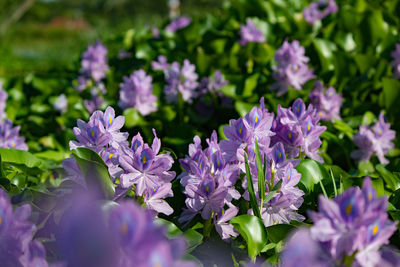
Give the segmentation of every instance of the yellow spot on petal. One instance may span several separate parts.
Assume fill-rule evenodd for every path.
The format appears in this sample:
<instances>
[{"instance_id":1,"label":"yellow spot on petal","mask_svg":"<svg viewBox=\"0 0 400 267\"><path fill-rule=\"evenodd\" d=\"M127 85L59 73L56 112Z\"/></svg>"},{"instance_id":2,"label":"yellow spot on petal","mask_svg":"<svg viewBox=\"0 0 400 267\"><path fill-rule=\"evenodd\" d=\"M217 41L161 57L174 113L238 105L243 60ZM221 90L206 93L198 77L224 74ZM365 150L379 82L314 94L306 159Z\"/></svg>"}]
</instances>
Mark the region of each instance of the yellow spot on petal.
<instances>
[{"instance_id":1,"label":"yellow spot on petal","mask_svg":"<svg viewBox=\"0 0 400 267\"><path fill-rule=\"evenodd\" d=\"M347 215L350 215L352 211L352 205L350 202L346 207L345 211Z\"/></svg>"},{"instance_id":2,"label":"yellow spot on petal","mask_svg":"<svg viewBox=\"0 0 400 267\"><path fill-rule=\"evenodd\" d=\"M258 117L256 115L255 119L255 123L259 122L258 121Z\"/></svg>"},{"instance_id":3,"label":"yellow spot on petal","mask_svg":"<svg viewBox=\"0 0 400 267\"><path fill-rule=\"evenodd\" d=\"M12 148L15 148L15 143L13 143L12 146Z\"/></svg>"},{"instance_id":4,"label":"yellow spot on petal","mask_svg":"<svg viewBox=\"0 0 400 267\"><path fill-rule=\"evenodd\" d=\"M224 180L228 179L227 178L227 174L224 175Z\"/></svg>"},{"instance_id":5,"label":"yellow spot on petal","mask_svg":"<svg viewBox=\"0 0 400 267\"><path fill-rule=\"evenodd\" d=\"M209 186L207 184L205 188L206 192L210 191L209 190Z\"/></svg>"},{"instance_id":6,"label":"yellow spot on petal","mask_svg":"<svg viewBox=\"0 0 400 267\"><path fill-rule=\"evenodd\" d=\"M372 233L374 237L378 232L379 228L378 225L375 225L373 228Z\"/></svg>"},{"instance_id":7,"label":"yellow spot on petal","mask_svg":"<svg viewBox=\"0 0 400 267\"><path fill-rule=\"evenodd\" d=\"M299 69L299 67L297 66L295 66L295 71L298 71Z\"/></svg>"},{"instance_id":8,"label":"yellow spot on petal","mask_svg":"<svg viewBox=\"0 0 400 267\"><path fill-rule=\"evenodd\" d=\"M95 133L95 131L93 129L91 132L91 136L94 137Z\"/></svg>"},{"instance_id":9,"label":"yellow spot on petal","mask_svg":"<svg viewBox=\"0 0 400 267\"><path fill-rule=\"evenodd\" d=\"M109 117L109 124L113 123L112 122L112 118L110 117Z\"/></svg>"},{"instance_id":10,"label":"yellow spot on petal","mask_svg":"<svg viewBox=\"0 0 400 267\"><path fill-rule=\"evenodd\" d=\"M220 164L220 160L217 161L217 166L219 167L221 163Z\"/></svg>"},{"instance_id":11,"label":"yellow spot on petal","mask_svg":"<svg viewBox=\"0 0 400 267\"><path fill-rule=\"evenodd\" d=\"M0 217L0 226L2 224L3 220L1 216Z\"/></svg>"},{"instance_id":12,"label":"yellow spot on petal","mask_svg":"<svg viewBox=\"0 0 400 267\"><path fill-rule=\"evenodd\" d=\"M238 131L240 135L242 132L242 128L241 129L240 127Z\"/></svg>"},{"instance_id":13,"label":"yellow spot on petal","mask_svg":"<svg viewBox=\"0 0 400 267\"><path fill-rule=\"evenodd\" d=\"M163 266L159 263L157 263L152 266L154 267L161 267Z\"/></svg>"},{"instance_id":14,"label":"yellow spot on petal","mask_svg":"<svg viewBox=\"0 0 400 267\"><path fill-rule=\"evenodd\" d=\"M299 111L299 107L298 106L296 110L297 112L298 114L300 110Z\"/></svg>"},{"instance_id":15,"label":"yellow spot on petal","mask_svg":"<svg viewBox=\"0 0 400 267\"><path fill-rule=\"evenodd\" d=\"M312 125L308 124L307 129L309 132L311 130L311 126Z\"/></svg>"},{"instance_id":16,"label":"yellow spot on petal","mask_svg":"<svg viewBox=\"0 0 400 267\"><path fill-rule=\"evenodd\" d=\"M120 231L122 235L126 235L126 234L128 230L128 229L127 225L125 221L123 221L120 228Z\"/></svg>"},{"instance_id":17,"label":"yellow spot on petal","mask_svg":"<svg viewBox=\"0 0 400 267\"><path fill-rule=\"evenodd\" d=\"M290 171L288 175L288 180L290 180L291 176L291 175Z\"/></svg>"},{"instance_id":18,"label":"yellow spot on petal","mask_svg":"<svg viewBox=\"0 0 400 267\"><path fill-rule=\"evenodd\" d=\"M278 223L276 222L272 223L275 225Z\"/></svg>"},{"instance_id":19,"label":"yellow spot on petal","mask_svg":"<svg viewBox=\"0 0 400 267\"><path fill-rule=\"evenodd\" d=\"M379 130L379 135L382 135L382 130Z\"/></svg>"},{"instance_id":20,"label":"yellow spot on petal","mask_svg":"<svg viewBox=\"0 0 400 267\"><path fill-rule=\"evenodd\" d=\"M288 138L291 139L292 137L292 135L290 131L288 134Z\"/></svg>"},{"instance_id":21,"label":"yellow spot on petal","mask_svg":"<svg viewBox=\"0 0 400 267\"><path fill-rule=\"evenodd\" d=\"M110 160L113 156L113 153L110 153L108 157Z\"/></svg>"},{"instance_id":22,"label":"yellow spot on petal","mask_svg":"<svg viewBox=\"0 0 400 267\"><path fill-rule=\"evenodd\" d=\"M368 194L368 200L371 201L372 199L372 194L370 191Z\"/></svg>"},{"instance_id":23,"label":"yellow spot on petal","mask_svg":"<svg viewBox=\"0 0 400 267\"><path fill-rule=\"evenodd\" d=\"M281 152L279 152L278 156L279 160L282 156Z\"/></svg>"},{"instance_id":24,"label":"yellow spot on petal","mask_svg":"<svg viewBox=\"0 0 400 267\"><path fill-rule=\"evenodd\" d=\"M147 159L145 155L144 155L142 159L142 163L145 164L147 161Z\"/></svg>"}]
</instances>

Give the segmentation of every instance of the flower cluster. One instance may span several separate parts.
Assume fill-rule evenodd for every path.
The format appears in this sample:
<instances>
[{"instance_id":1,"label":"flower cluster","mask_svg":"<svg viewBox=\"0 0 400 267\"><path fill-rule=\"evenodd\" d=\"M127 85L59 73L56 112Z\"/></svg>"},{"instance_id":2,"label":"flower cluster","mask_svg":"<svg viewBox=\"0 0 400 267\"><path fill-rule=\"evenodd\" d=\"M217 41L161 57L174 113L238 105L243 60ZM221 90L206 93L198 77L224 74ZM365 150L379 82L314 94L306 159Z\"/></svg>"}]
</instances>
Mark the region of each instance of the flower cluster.
<instances>
[{"instance_id":1,"label":"flower cluster","mask_svg":"<svg viewBox=\"0 0 400 267\"><path fill-rule=\"evenodd\" d=\"M240 194L234 187L236 182L239 177L239 169L235 164L231 164L224 159L223 152L219 146L216 132L214 131L210 139L207 139L208 147L203 150L201 144L201 139L197 136L194 137L194 143L189 145L189 155L180 160L181 165L186 170L177 177L181 179L181 183L184 187L184 192L187 197L185 201L187 208L183 212L179 222L191 221L197 213L201 213L202 219L207 220L212 217L218 232L224 240L228 240L232 236L237 236L238 234L228 222L232 217L236 216L238 209L231 204L232 199L236 199L240 198ZM229 207L226 211L225 206Z\"/></svg>"},{"instance_id":2,"label":"flower cluster","mask_svg":"<svg viewBox=\"0 0 400 267\"><path fill-rule=\"evenodd\" d=\"M123 109L132 107L138 110L144 116L149 114L157 110L156 102L158 98L152 94L153 89L151 76L147 76L144 70L137 70L132 73L129 77L123 77L124 82L120 84L120 97L119 106Z\"/></svg>"},{"instance_id":3,"label":"flower cluster","mask_svg":"<svg viewBox=\"0 0 400 267\"><path fill-rule=\"evenodd\" d=\"M178 62L173 62L172 64L168 64L164 56L159 56L157 61L152 62L153 69L158 70L163 70L167 85L164 86L164 93L167 101L169 102L176 103L180 93L184 101L191 103L193 98L198 97L198 87L199 83L197 82L198 76L195 71L195 65L190 64L189 60L185 59L182 67Z\"/></svg>"},{"instance_id":4,"label":"flower cluster","mask_svg":"<svg viewBox=\"0 0 400 267\"><path fill-rule=\"evenodd\" d=\"M375 190L372 186L371 180L366 178L361 191L359 187L351 187L331 201L321 195L319 199L319 212L309 212L315 224L308 230L301 230L292 238L283 254L283 262L284 266L296 266L295 261L305 263L315 263L311 266L342 266L345 258L354 256L354 261L352 266L377 266L386 262L385 256L389 253L380 251L381 245L388 244L390 236L397 230L396 224L389 220L386 212L388 201L387 196L378 198ZM295 243L301 238L301 246ZM397 259L397 265L392 266L397 266L400 262L400 259Z\"/></svg>"},{"instance_id":5,"label":"flower cluster","mask_svg":"<svg viewBox=\"0 0 400 267\"><path fill-rule=\"evenodd\" d=\"M304 103L301 99L296 99L291 107L287 108L283 108L279 105L273 131L277 134L272 139L272 143L282 142L285 148L286 153L288 153L290 159L300 156L302 158L305 156L318 161L323 162L323 159L318 154L318 150L322 143L319 136L326 130L326 127L319 124L319 118L317 110L310 104L307 109Z\"/></svg>"},{"instance_id":6,"label":"flower cluster","mask_svg":"<svg viewBox=\"0 0 400 267\"><path fill-rule=\"evenodd\" d=\"M274 71L273 76L276 81L276 83L271 86L270 90L277 90L277 95L279 96L287 92L290 86L297 90L301 90L303 85L309 80L314 77L313 71L308 68L307 63L309 60L309 58L305 56L305 49L301 46L297 40L295 40L290 44L286 39L282 46L276 51L275 55L275 59L278 64L277 66L273 66Z\"/></svg>"},{"instance_id":7,"label":"flower cluster","mask_svg":"<svg viewBox=\"0 0 400 267\"><path fill-rule=\"evenodd\" d=\"M195 266L189 262L183 262L179 260L184 253L186 245L184 240L180 239L168 240L165 236L165 229L154 224L152 214L145 211L132 202L124 202L111 208L107 213L103 212L98 202L80 197L80 202L75 201L68 210L64 214L56 236L57 244L62 256L62 262L67 266L98 266L102 267L113 266L136 266L140 267L149 266Z\"/></svg>"},{"instance_id":8,"label":"flower cluster","mask_svg":"<svg viewBox=\"0 0 400 267\"><path fill-rule=\"evenodd\" d=\"M360 126L359 132L353 137L354 144L359 148L351 153L351 157L359 161L368 161L373 154L376 154L379 160L382 164L386 164L389 162L384 156L390 149L394 147L392 140L394 139L396 134L395 131L390 129L390 123L386 123L382 111L379 116L379 120L372 126L368 126L364 125Z\"/></svg>"},{"instance_id":9,"label":"flower cluster","mask_svg":"<svg viewBox=\"0 0 400 267\"><path fill-rule=\"evenodd\" d=\"M25 142L25 138L24 137L20 137L19 134L20 126L13 127L13 123L10 120L6 119L7 120L0 121L0 147L3 148L13 148L21 150L28 150L28 146Z\"/></svg>"},{"instance_id":10,"label":"flower cluster","mask_svg":"<svg viewBox=\"0 0 400 267\"><path fill-rule=\"evenodd\" d=\"M335 90L332 86L326 89L325 89L320 81L315 81L314 89L310 92L309 96L312 104L317 109L319 116L321 120L327 121L335 119L340 119L340 109L342 105L342 94L337 94Z\"/></svg>"},{"instance_id":11,"label":"flower cluster","mask_svg":"<svg viewBox=\"0 0 400 267\"><path fill-rule=\"evenodd\" d=\"M248 18L246 22L246 24L241 25L240 30L240 34L241 38L239 42L242 46L244 46L249 42L257 42L262 43L266 41L265 36L264 38L263 34L256 26L250 18Z\"/></svg>"},{"instance_id":12,"label":"flower cluster","mask_svg":"<svg viewBox=\"0 0 400 267\"><path fill-rule=\"evenodd\" d=\"M262 157L262 162L266 161L266 180L265 189L266 195L273 190L277 190L271 199L262 203L258 196L258 192L256 193L261 210L261 215L266 226L281 223L288 223L292 220L303 221L304 217L294 212L302 205L304 192L296 187L301 176L294 168L300 161L294 158L299 154L286 158L284 143L279 141L278 133L274 130L283 131L282 127L289 127L301 131L296 125L298 122L290 121L290 125L283 124L278 120L282 119L285 124L287 120L296 118L291 109L285 110L286 119L282 114L274 121L274 115L265 108L263 99L261 99L259 107L254 107L245 117L230 121L228 126L223 127L224 133L228 140L223 140L218 143L216 134L214 131L210 140L207 139L208 147L202 150L200 138L196 136L193 143L189 147L189 155L179 161L186 171L179 176L181 183L185 188L187 210L183 212L180 221L190 221L197 213L201 213L203 219L208 219L213 214L219 214L227 205L232 214L236 214L231 203L232 199L237 199L241 197L234 187L241 173L245 173L245 153L247 156L253 180L254 188L257 188L256 140ZM303 148L309 150L308 142L315 139L321 132L315 121L312 127L304 138L306 143ZM244 198L248 200L247 184L246 180L241 184L245 191ZM315 114L315 110L310 107L307 113L306 119ZM233 234L222 234L223 238L233 236ZM312 138L307 136L316 128ZM274 143L271 147L271 143L274 139Z\"/></svg>"},{"instance_id":13,"label":"flower cluster","mask_svg":"<svg viewBox=\"0 0 400 267\"><path fill-rule=\"evenodd\" d=\"M321 20L327 16L332 13L336 13L338 11L338 7L334 0L320 0L317 2L312 2L308 8L305 8L303 12L304 18L308 23L313 24L316 22Z\"/></svg>"},{"instance_id":14,"label":"flower cluster","mask_svg":"<svg viewBox=\"0 0 400 267\"><path fill-rule=\"evenodd\" d=\"M394 50L391 54L394 60L391 63L392 67L394 68L394 72L393 76L397 79L400 79L400 44L396 44L396 50Z\"/></svg>"},{"instance_id":15,"label":"flower cluster","mask_svg":"<svg viewBox=\"0 0 400 267\"><path fill-rule=\"evenodd\" d=\"M199 94L206 94L210 92L214 92L214 93L218 92L221 88L227 84L228 84L228 81L224 79L224 77L222 73L218 70L217 69L212 77L203 77L201 81L201 83L199 87Z\"/></svg>"},{"instance_id":16,"label":"flower cluster","mask_svg":"<svg viewBox=\"0 0 400 267\"><path fill-rule=\"evenodd\" d=\"M14 266L18 267L27 266L41 266L45 267L48 266L46 259L46 253L43 244L33 239L32 238L35 228L34 224L28 221L31 214L31 207L28 203L19 207L13 212L10 200L6 192L0 189L0 254L1 264L4 266Z\"/></svg>"},{"instance_id":17,"label":"flower cluster","mask_svg":"<svg viewBox=\"0 0 400 267\"><path fill-rule=\"evenodd\" d=\"M6 91L2 89L2 82L0 82L0 120L2 120L6 118L5 108L6 106L6 101L8 97L8 95Z\"/></svg>"},{"instance_id":18,"label":"flower cluster","mask_svg":"<svg viewBox=\"0 0 400 267\"><path fill-rule=\"evenodd\" d=\"M192 20L190 17L186 16L181 16L171 21L165 28L166 31L173 32L173 33L181 29L186 27L190 24Z\"/></svg>"},{"instance_id":19,"label":"flower cluster","mask_svg":"<svg viewBox=\"0 0 400 267\"><path fill-rule=\"evenodd\" d=\"M119 177L121 183L120 188L123 193L129 190L132 186L136 186L136 196L140 197L144 197L144 201L149 209L170 215L174 210L162 199L173 195L171 185L171 180L175 178L175 172L169 171L173 163L172 157L168 154L158 154L161 146L161 142L153 128L154 138L151 147L143 141L143 139L139 133L132 138L131 146L129 146L128 140L128 133L120 131L124 124L125 118L122 116L115 117L114 108L108 107L105 112L97 111L92 114L88 123L81 120L76 121L78 126L73 129L74 134L78 141L70 141L70 149L74 149L78 147L85 147L91 149L100 155L107 165L111 178ZM78 164L74 159L67 159L63 161L63 166L68 175L65 178L76 182L86 187L83 177Z\"/></svg>"},{"instance_id":20,"label":"flower cluster","mask_svg":"<svg viewBox=\"0 0 400 267\"><path fill-rule=\"evenodd\" d=\"M101 96L106 93L105 87L101 80L106 77L106 72L109 68L107 64L107 54L108 52L106 47L102 45L101 41L97 41L95 45L89 47L82 55L80 75L78 78L78 84L76 88L78 91L82 91L86 89L86 88L90 88L90 92L92 97L90 100L84 100L84 105L91 114L103 104L105 99Z\"/></svg>"}]
</instances>

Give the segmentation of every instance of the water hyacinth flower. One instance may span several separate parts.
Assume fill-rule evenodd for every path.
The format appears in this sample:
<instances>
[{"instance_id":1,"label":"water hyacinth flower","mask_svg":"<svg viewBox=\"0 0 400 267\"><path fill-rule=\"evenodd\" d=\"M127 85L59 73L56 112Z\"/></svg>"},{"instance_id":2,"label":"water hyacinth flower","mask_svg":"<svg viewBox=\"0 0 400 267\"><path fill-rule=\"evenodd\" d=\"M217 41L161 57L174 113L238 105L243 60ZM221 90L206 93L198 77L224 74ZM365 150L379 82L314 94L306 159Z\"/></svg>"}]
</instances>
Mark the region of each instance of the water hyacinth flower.
<instances>
[{"instance_id":1,"label":"water hyacinth flower","mask_svg":"<svg viewBox=\"0 0 400 267\"><path fill-rule=\"evenodd\" d=\"M327 16L332 13L336 13L338 11L338 7L334 0L320 0L316 2L312 2L309 7L303 10L303 14L304 18L308 23L313 24L321 20Z\"/></svg>"},{"instance_id":2,"label":"water hyacinth flower","mask_svg":"<svg viewBox=\"0 0 400 267\"><path fill-rule=\"evenodd\" d=\"M386 122L382 111L379 116L379 120L372 126L368 126L364 125L360 126L359 132L353 137L354 144L359 148L351 153L351 157L359 161L368 161L373 154L377 156L379 160L382 164L386 164L390 162L384 157L387 152L394 147L393 141L396 135L395 131L390 129L390 123Z\"/></svg>"},{"instance_id":3,"label":"water hyacinth flower","mask_svg":"<svg viewBox=\"0 0 400 267\"><path fill-rule=\"evenodd\" d=\"M161 199L172 195L172 191L170 186L164 186L165 184L169 184L175 177L175 172L170 170L174 161L169 154L159 154L161 145L161 141L157 136L155 130L153 129L154 138L151 147L145 143L139 133L133 137L130 147L122 147L123 152L119 157L119 163L125 172L120 175L121 186L124 188L129 188L135 185L136 187L136 195L141 196L145 195L145 198L148 203L148 207L158 211L162 211L170 214L171 208L164 206L168 203L160 202Z\"/></svg>"},{"instance_id":4,"label":"water hyacinth flower","mask_svg":"<svg viewBox=\"0 0 400 267\"><path fill-rule=\"evenodd\" d=\"M197 80L198 76L195 72L195 65L191 64L186 58L182 67L178 62L174 62L171 64L167 64L165 56L159 56L157 61L153 61L152 64L153 68L157 70L163 70L165 78L167 83L164 87L164 91L165 97L168 102L175 103L177 102L179 94L180 94L185 102L191 103L193 98L198 97L198 88L199 84Z\"/></svg>"},{"instance_id":5,"label":"water hyacinth flower","mask_svg":"<svg viewBox=\"0 0 400 267\"><path fill-rule=\"evenodd\" d=\"M0 120L2 120L6 118L5 107L6 107L6 103L8 96L7 92L4 90L3 89L3 85L1 81L0 82Z\"/></svg>"},{"instance_id":6,"label":"water hyacinth flower","mask_svg":"<svg viewBox=\"0 0 400 267\"><path fill-rule=\"evenodd\" d=\"M68 102L66 97L65 94L61 94L54 103L54 109L58 110L61 114L65 113L67 109Z\"/></svg>"},{"instance_id":7,"label":"water hyacinth flower","mask_svg":"<svg viewBox=\"0 0 400 267\"><path fill-rule=\"evenodd\" d=\"M19 136L19 134L20 126L13 127L12 121L8 120L4 120L0 122L0 147L3 148L12 148L22 150L28 150L28 146L25 142L25 138Z\"/></svg>"},{"instance_id":8,"label":"water hyacinth flower","mask_svg":"<svg viewBox=\"0 0 400 267\"><path fill-rule=\"evenodd\" d=\"M190 17L186 16L181 16L171 21L165 28L166 31L174 33L175 32L181 29L186 27L190 24L192 20Z\"/></svg>"},{"instance_id":9,"label":"water hyacinth flower","mask_svg":"<svg viewBox=\"0 0 400 267\"><path fill-rule=\"evenodd\" d=\"M264 38L263 34L256 26L250 18L246 19L246 24L241 25L240 28L240 34L241 38L239 42L242 46L244 46L249 42L255 42L262 43L266 41L265 36Z\"/></svg>"},{"instance_id":10,"label":"water hyacinth flower","mask_svg":"<svg viewBox=\"0 0 400 267\"><path fill-rule=\"evenodd\" d=\"M0 254L1 264L4 266L14 266L18 267L27 266L38 266L33 263L41 263L44 267L48 266L45 259L46 255L42 245L36 241L32 241L32 236L34 232L35 228L34 224L28 221L31 214L31 208L29 204L26 204L19 207L13 212L11 203L6 192L0 189Z\"/></svg>"},{"instance_id":11,"label":"water hyacinth flower","mask_svg":"<svg viewBox=\"0 0 400 267\"><path fill-rule=\"evenodd\" d=\"M319 136L326 130L326 126L320 126L319 121L319 117L316 109L310 104L307 108L304 102L299 98L294 101L292 107L286 108L282 108L279 104L277 115L273 129L276 135L272 137L272 144L279 142L283 143L289 158L296 158L300 152L312 159L322 162L324 161L318 154L318 150L322 143Z\"/></svg>"},{"instance_id":12,"label":"water hyacinth flower","mask_svg":"<svg viewBox=\"0 0 400 267\"><path fill-rule=\"evenodd\" d=\"M360 266L376 266L380 260L380 254L379 250L381 246L388 243L390 237L397 229L396 224L389 220L386 212L388 201L387 196L378 198L375 191L372 186L370 178L365 178L361 191L358 187L351 187L331 201L320 195L319 202L319 212L310 212L310 216L315 224L310 228L311 238L324 244L325 250L328 251L331 257L340 261L346 255L351 255L356 251L355 260Z\"/></svg>"},{"instance_id":13,"label":"water hyacinth flower","mask_svg":"<svg viewBox=\"0 0 400 267\"><path fill-rule=\"evenodd\" d=\"M307 63L309 60L309 58L305 56L305 50L296 39L291 44L286 39L282 46L276 51L275 56L275 60L278 64L277 66L273 66L274 71L273 76L276 81L270 88L272 90L277 90L277 97L287 92L290 86L296 90L301 90L303 85L309 80L314 78L313 71L308 68Z\"/></svg>"},{"instance_id":14,"label":"water hyacinth flower","mask_svg":"<svg viewBox=\"0 0 400 267\"><path fill-rule=\"evenodd\" d=\"M335 89L332 87L325 89L320 81L316 81L314 87L309 96L312 104L317 110L319 116L321 120L327 121L335 119L340 119L340 109L342 105L342 95L336 93Z\"/></svg>"},{"instance_id":15,"label":"water hyacinth flower","mask_svg":"<svg viewBox=\"0 0 400 267\"><path fill-rule=\"evenodd\" d=\"M153 89L152 82L152 77L147 75L144 70L137 70L132 73L129 77L123 77L124 82L120 86L120 99L118 104L122 109L126 109L131 107L137 109L141 114L145 116L157 110L156 102L158 98L152 94Z\"/></svg>"},{"instance_id":16,"label":"water hyacinth flower","mask_svg":"<svg viewBox=\"0 0 400 267\"><path fill-rule=\"evenodd\" d=\"M394 71L393 75L396 79L400 79L400 43L398 44L396 44L396 48L391 54L392 58L393 56L393 61L391 63L392 68L393 66Z\"/></svg>"},{"instance_id":17,"label":"water hyacinth flower","mask_svg":"<svg viewBox=\"0 0 400 267\"><path fill-rule=\"evenodd\" d=\"M218 70L217 69L212 77L203 77L201 81L201 83L199 87L199 94L206 94L210 92L214 92L214 93L218 92L221 88L227 84L228 84L228 81L224 79L224 77L222 73Z\"/></svg>"},{"instance_id":18,"label":"water hyacinth flower","mask_svg":"<svg viewBox=\"0 0 400 267\"><path fill-rule=\"evenodd\" d=\"M87 80L92 78L95 83L99 83L105 77L105 73L108 69L107 60L107 54L108 52L106 47L102 44L99 39L94 45L90 45L86 51L82 54L81 67L81 76Z\"/></svg>"}]
</instances>

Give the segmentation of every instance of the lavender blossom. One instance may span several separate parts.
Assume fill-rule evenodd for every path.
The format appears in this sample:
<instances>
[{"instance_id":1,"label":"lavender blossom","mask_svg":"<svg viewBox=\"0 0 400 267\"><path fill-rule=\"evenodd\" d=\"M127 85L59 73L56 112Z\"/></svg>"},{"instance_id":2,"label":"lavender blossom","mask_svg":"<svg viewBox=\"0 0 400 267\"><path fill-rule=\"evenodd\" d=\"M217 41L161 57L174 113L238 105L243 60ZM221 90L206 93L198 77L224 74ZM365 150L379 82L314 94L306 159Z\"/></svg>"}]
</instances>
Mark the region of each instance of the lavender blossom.
<instances>
[{"instance_id":1,"label":"lavender blossom","mask_svg":"<svg viewBox=\"0 0 400 267\"><path fill-rule=\"evenodd\" d=\"M54 103L54 108L62 114L66 112L68 103L65 94L61 94Z\"/></svg>"},{"instance_id":2,"label":"lavender blossom","mask_svg":"<svg viewBox=\"0 0 400 267\"><path fill-rule=\"evenodd\" d=\"M364 125L360 126L359 132L354 136L353 140L356 145L359 148L351 153L351 157L359 161L368 161L373 154L376 154L379 160L382 164L386 164L389 162L384 156L394 145L392 141L395 137L395 131L390 129L390 123L386 123L383 113L381 112L378 121L371 127Z\"/></svg>"},{"instance_id":3,"label":"lavender blossom","mask_svg":"<svg viewBox=\"0 0 400 267\"><path fill-rule=\"evenodd\" d=\"M20 126L13 127L13 123L9 120L5 120L0 122L0 147L3 148L13 148L21 150L28 150L28 146L25 142L25 138L19 136L19 134Z\"/></svg>"},{"instance_id":4,"label":"lavender blossom","mask_svg":"<svg viewBox=\"0 0 400 267\"><path fill-rule=\"evenodd\" d=\"M180 93L184 101L191 103L193 98L198 96L197 88L198 90L198 81L197 83L198 76L195 72L195 65L190 64L189 60L185 59L182 68L178 62L174 62L171 64L166 63L166 58L163 56L159 56L158 59L160 61L153 61L152 64L153 68L157 70L163 70L167 85L164 86L164 93L167 101L172 103L176 103L178 99L178 96Z\"/></svg>"},{"instance_id":5,"label":"lavender blossom","mask_svg":"<svg viewBox=\"0 0 400 267\"><path fill-rule=\"evenodd\" d=\"M132 107L138 110L144 116L149 114L157 110L156 102L158 98L152 94L153 89L151 76L147 76L144 70L139 70L134 72L128 77L123 77L124 83L120 84L120 97L119 106L123 109Z\"/></svg>"},{"instance_id":6,"label":"lavender blossom","mask_svg":"<svg viewBox=\"0 0 400 267\"><path fill-rule=\"evenodd\" d=\"M214 77L203 77L201 81L201 83L199 87L199 94L206 94L210 92L212 92L217 93L221 88L227 84L228 84L228 81L224 79L224 77L220 71L216 70L213 76Z\"/></svg>"},{"instance_id":7,"label":"lavender blossom","mask_svg":"<svg viewBox=\"0 0 400 267\"><path fill-rule=\"evenodd\" d=\"M96 110L99 109L104 102L105 102L103 97L101 96L92 96L92 98L88 100L84 100L84 104L85 108L90 112L88 113L92 113Z\"/></svg>"},{"instance_id":8,"label":"lavender blossom","mask_svg":"<svg viewBox=\"0 0 400 267\"><path fill-rule=\"evenodd\" d=\"M307 109L304 103L301 99L296 99L291 107L287 108L282 108L279 104L275 123L273 131L277 134L272 139L272 143L282 142L284 145L289 158L294 158L298 156L300 152L305 156L318 161L323 162L323 159L318 154L318 149L322 143L320 139L321 133L325 131L327 127L319 125L319 117L317 114L317 110L310 104Z\"/></svg>"},{"instance_id":9,"label":"lavender blossom","mask_svg":"<svg viewBox=\"0 0 400 267\"><path fill-rule=\"evenodd\" d=\"M309 58L305 56L305 51L304 47L300 46L299 42L296 40L291 43L289 43L286 39L281 48L276 51L275 55L275 59L278 65L273 67L274 71L273 76L276 81L276 83L271 86L270 90L277 90L277 97L287 92L290 86L296 90L301 90L303 85L309 80L314 77L312 70L308 69L307 63L309 60Z\"/></svg>"},{"instance_id":10,"label":"lavender blossom","mask_svg":"<svg viewBox=\"0 0 400 267\"><path fill-rule=\"evenodd\" d=\"M0 120L2 120L6 118L5 107L6 107L6 103L8 96L7 92L2 88L3 86L2 82L0 82Z\"/></svg>"},{"instance_id":11,"label":"lavender blossom","mask_svg":"<svg viewBox=\"0 0 400 267\"><path fill-rule=\"evenodd\" d=\"M316 109L321 120L327 121L335 119L340 119L340 109L342 105L342 95L336 93L334 88L330 87L325 90L321 82L316 80L314 88L309 95L311 102Z\"/></svg>"},{"instance_id":12,"label":"lavender blossom","mask_svg":"<svg viewBox=\"0 0 400 267\"><path fill-rule=\"evenodd\" d=\"M95 45L89 46L87 50L83 53L82 57L81 66L82 64L81 73L82 76L88 79L93 79L97 83L101 81L105 77L105 73L108 69L107 60L107 54L108 52L106 47L102 45L100 39Z\"/></svg>"},{"instance_id":13,"label":"lavender blossom","mask_svg":"<svg viewBox=\"0 0 400 267\"><path fill-rule=\"evenodd\" d=\"M392 66L394 70L393 76L397 79L400 79L400 43L398 44L396 44L396 50L394 50L391 54L394 60L391 63Z\"/></svg>"},{"instance_id":14,"label":"lavender blossom","mask_svg":"<svg viewBox=\"0 0 400 267\"><path fill-rule=\"evenodd\" d=\"M241 25L240 30L240 34L241 38L239 42L242 46L244 46L249 42L255 42L264 43L266 40L262 33L256 26L250 18L248 18L245 25Z\"/></svg>"},{"instance_id":15,"label":"lavender blossom","mask_svg":"<svg viewBox=\"0 0 400 267\"><path fill-rule=\"evenodd\" d=\"M173 33L181 29L186 27L190 24L192 20L190 17L186 16L181 16L171 21L165 28L165 30Z\"/></svg>"},{"instance_id":16,"label":"lavender blossom","mask_svg":"<svg viewBox=\"0 0 400 267\"><path fill-rule=\"evenodd\" d=\"M319 212L311 212L310 215L314 222L314 226L311 229L311 236L314 240L325 243L327 250L334 259L340 260L346 255L351 255L356 251L355 261L362 266L370 266L378 263L380 256L378 249L383 245L389 243L389 238L396 230L396 224L390 221L386 212L388 200L387 196L376 198L376 192L372 187L371 181L368 177L364 182L361 190L357 187L353 187L348 189L332 201L321 196L319 199Z\"/></svg>"},{"instance_id":17,"label":"lavender blossom","mask_svg":"<svg viewBox=\"0 0 400 267\"><path fill-rule=\"evenodd\" d=\"M147 144L144 143L142 137L138 133L132 140L130 148L126 147L122 148L124 153L119 157L120 164L125 171L125 173L120 176L121 184L123 188L128 188L136 184L136 194L139 196L143 196L146 190L156 191L158 187L164 184L169 183L175 178L175 172L169 171L173 163L172 157L168 154L162 154L156 155L160 152L161 142L159 138L158 138L154 129L153 128L154 139L151 147Z\"/></svg>"},{"instance_id":18,"label":"lavender blossom","mask_svg":"<svg viewBox=\"0 0 400 267\"><path fill-rule=\"evenodd\" d=\"M308 8L305 8L303 12L304 18L308 23L313 24L316 22L321 20L327 16L332 13L336 13L338 11L338 7L335 2L334 0L320 0L317 2L312 2Z\"/></svg>"}]
</instances>

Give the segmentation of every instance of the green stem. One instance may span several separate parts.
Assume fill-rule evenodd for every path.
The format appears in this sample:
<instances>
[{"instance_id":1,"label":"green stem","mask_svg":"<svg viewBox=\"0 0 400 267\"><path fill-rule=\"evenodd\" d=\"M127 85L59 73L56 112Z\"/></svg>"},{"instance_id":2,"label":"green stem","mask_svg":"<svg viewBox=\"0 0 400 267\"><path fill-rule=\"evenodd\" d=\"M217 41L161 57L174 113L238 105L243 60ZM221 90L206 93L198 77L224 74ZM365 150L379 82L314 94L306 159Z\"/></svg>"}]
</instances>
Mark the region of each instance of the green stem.
<instances>
[{"instance_id":1,"label":"green stem","mask_svg":"<svg viewBox=\"0 0 400 267\"><path fill-rule=\"evenodd\" d=\"M209 219L205 221L203 229L203 235L205 238L209 238L211 233L212 225L212 223L213 213L212 213Z\"/></svg>"}]
</instances>

